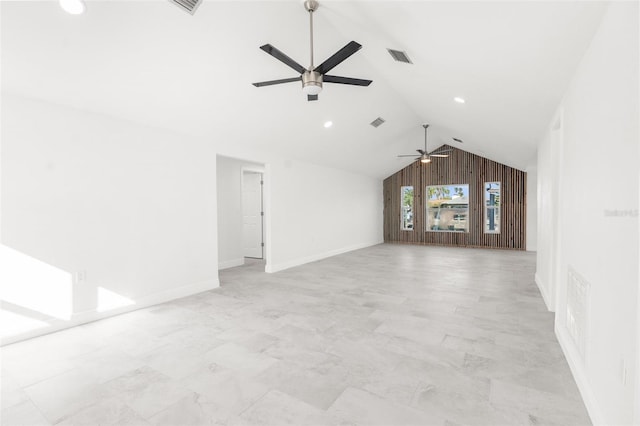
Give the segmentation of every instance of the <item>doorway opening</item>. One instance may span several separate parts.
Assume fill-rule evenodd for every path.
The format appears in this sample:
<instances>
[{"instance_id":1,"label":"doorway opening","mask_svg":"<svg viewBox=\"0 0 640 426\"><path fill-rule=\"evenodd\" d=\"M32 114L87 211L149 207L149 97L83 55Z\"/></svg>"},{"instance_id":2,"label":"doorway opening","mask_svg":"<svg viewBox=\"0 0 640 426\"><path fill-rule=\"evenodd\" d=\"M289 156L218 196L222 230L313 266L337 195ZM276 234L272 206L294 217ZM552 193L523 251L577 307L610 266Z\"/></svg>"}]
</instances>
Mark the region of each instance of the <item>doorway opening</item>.
<instances>
[{"instance_id":1,"label":"doorway opening","mask_svg":"<svg viewBox=\"0 0 640 426\"><path fill-rule=\"evenodd\" d=\"M269 174L267 165L247 160L218 155L216 159L217 199L217 215L218 269L222 270L242 266L250 266L255 269L265 271L270 256L268 240L269 236L269 193L268 186Z\"/></svg>"},{"instance_id":2,"label":"doorway opening","mask_svg":"<svg viewBox=\"0 0 640 426\"><path fill-rule=\"evenodd\" d=\"M263 186L264 184L263 173L243 169L242 178L242 225L243 257L250 259L264 259L264 201Z\"/></svg>"}]
</instances>

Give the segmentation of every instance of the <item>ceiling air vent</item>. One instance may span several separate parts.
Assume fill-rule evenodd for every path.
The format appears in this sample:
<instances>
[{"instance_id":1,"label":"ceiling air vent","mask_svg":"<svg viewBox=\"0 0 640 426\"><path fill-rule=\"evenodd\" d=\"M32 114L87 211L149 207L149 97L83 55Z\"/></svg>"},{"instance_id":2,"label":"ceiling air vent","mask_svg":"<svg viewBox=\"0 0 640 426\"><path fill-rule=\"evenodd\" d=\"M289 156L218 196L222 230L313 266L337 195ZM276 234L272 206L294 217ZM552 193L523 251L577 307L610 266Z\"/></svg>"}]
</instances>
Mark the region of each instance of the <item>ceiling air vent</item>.
<instances>
[{"instance_id":1,"label":"ceiling air vent","mask_svg":"<svg viewBox=\"0 0 640 426\"><path fill-rule=\"evenodd\" d=\"M383 118L379 117L370 123L373 127L375 127L376 128L383 124L385 121Z\"/></svg>"},{"instance_id":2,"label":"ceiling air vent","mask_svg":"<svg viewBox=\"0 0 640 426\"><path fill-rule=\"evenodd\" d=\"M173 3L178 6L182 9L193 15L195 12L197 8L202 2L204 0L170 0L171 3Z\"/></svg>"},{"instance_id":3,"label":"ceiling air vent","mask_svg":"<svg viewBox=\"0 0 640 426\"><path fill-rule=\"evenodd\" d=\"M409 58L406 52L401 51L387 48L388 51L395 61L412 64L412 62Z\"/></svg>"},{"instance_id":4,"label":"ceiling air vent","mask_svg":"<svg viewBox=\"0 0 640 426\"><path fill-rule=\"evenodd\" d=\"M459 143L463 143L464 142L460 139L456 138L452 138L453 140L454 141Z\"/></svg>"}]
</instances>

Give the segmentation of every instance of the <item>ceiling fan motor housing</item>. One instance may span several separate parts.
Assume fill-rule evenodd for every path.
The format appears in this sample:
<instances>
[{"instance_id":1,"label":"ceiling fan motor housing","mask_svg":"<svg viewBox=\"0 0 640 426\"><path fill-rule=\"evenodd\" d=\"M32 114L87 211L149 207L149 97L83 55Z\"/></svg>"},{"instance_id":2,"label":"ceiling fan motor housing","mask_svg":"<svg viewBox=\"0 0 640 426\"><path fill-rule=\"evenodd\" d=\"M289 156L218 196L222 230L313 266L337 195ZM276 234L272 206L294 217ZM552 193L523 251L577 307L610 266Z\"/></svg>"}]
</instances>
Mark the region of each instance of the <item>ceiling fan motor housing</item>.
<instances>
[{"instance_id":1,"label":"ceiling fan motor housing","mask_svg":"<svg viewBox=\"0 0 640 426\"><path fill-rule=\"evenodd\" d=\"M304 2L304 6L306 10L310 12L314 12L318 9L319 5L318 1L316 0L307 0Z\"/></svg>"},{"instance_id":2,"label":"ceiling fan motor housing","mask_svg":"<svg viewBox=\"0 0 640 426\"><path fill-rule=\"evenodd\" d=\"M322 85L323 81L322 74L312 70L306 70L302 75L302 82L303 92L306 94L310 94L312 95L320 93L322 90Z\"/></svg>"}]
</instances>

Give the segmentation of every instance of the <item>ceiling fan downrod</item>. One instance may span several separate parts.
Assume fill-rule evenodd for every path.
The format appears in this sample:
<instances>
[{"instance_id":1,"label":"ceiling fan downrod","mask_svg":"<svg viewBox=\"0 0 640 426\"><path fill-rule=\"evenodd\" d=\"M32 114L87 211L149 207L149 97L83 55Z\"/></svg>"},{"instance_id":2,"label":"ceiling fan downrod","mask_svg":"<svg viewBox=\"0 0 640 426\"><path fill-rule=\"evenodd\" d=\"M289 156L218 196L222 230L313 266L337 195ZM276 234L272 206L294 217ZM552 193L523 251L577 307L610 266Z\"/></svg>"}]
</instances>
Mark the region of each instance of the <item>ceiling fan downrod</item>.
<instances>
[{"instance_id":1,"label":"ceiling fan downrod","mask_svg":"<svg viewBox=\"0 0 640 426\"><path fill-rule=\"evenodd\" d=\"M423 163L430 163L431 161L430 156L426 153L428 153L427 146L427 130L429 126L429 124L423 124L423 128L425 129L425 139L424 150L421 157L420 158L420 162Z\"/></svg>"},{"instance_id":2,"label":"ceiling fan downrod","mask_svg":"<svg viewBox=\"0 0 640 426\"><path fill-rule=\"evenodd\" d=\"M322 90L322 84L323 82L322 75L314 70L314 66L313 21L313 15L319 6L319 2L316 0L305 0L304 5L305 9L309 12L310 22L310 65L307 71L302 74L302 80L303 92L311 96L317 96Z\"/></svg>"},{"instance_id":3,"label":"ceiling fan downrod","mask_svg":"<svg viewBox=\"0 0 640 426\"><path fill-rule=\"evenodd\" d=\"M314 58L313 53L314 49L313 38L313 13L317 10L319 6L319 2L316 0L307 0L303 3L305 8L309 13L310 19L310 65L309 70L313 70L314 66Z\"/></svg>"},{"instance_id":4,"label":"ceiling fan downrod","mask_svg":"<svg viewBox=\"0 0 640 426\"><path fill-rule=\"evenodd\" d=\"M423 128L425 129L425 153L427 150L427 130L429 126L429 124L423 124Z\"/></svg>"}]
</instances>

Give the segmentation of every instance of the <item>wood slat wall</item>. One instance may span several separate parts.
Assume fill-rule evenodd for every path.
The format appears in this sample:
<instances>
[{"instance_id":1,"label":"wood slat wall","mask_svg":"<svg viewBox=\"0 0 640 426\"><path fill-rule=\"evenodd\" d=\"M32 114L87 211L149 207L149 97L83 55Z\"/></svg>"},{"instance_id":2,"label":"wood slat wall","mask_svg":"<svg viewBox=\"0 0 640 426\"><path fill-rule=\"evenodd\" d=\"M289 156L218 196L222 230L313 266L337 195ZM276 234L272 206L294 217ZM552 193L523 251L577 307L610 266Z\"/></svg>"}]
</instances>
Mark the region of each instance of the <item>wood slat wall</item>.
<instances>
[{"instance_id":1,"label":"wood slat wall","mask_svg":"<svg viewBox=\"0 0 640 426\"><path fill-rule=\"evenodd\" d=\"M453 150L448 158L435 158L430 164L424 165L418 161L413 163L384 180L383 186L384 200L384 242L396 242L420 244L476 247L502 248L526 250L526 173L513 168L456 148L444 145ZM426 204L426 185L453 185L455 184L469 184L469 232L426 232L425 220ZM484 219L483 202L483 189L485 182L501 181L500 234L485 234L482 224ZM414 186L414 231L401 230L401 186Z\"/></svg>"}]
</instances>

